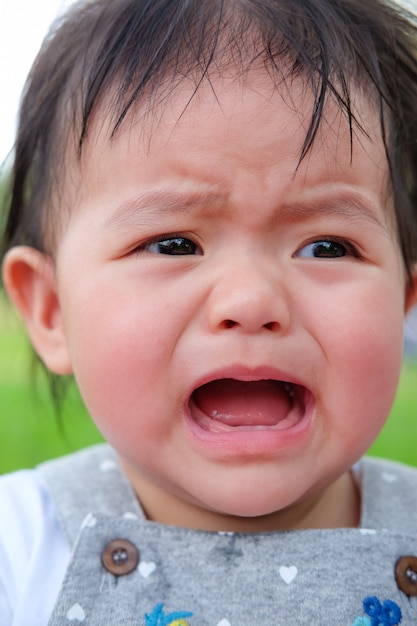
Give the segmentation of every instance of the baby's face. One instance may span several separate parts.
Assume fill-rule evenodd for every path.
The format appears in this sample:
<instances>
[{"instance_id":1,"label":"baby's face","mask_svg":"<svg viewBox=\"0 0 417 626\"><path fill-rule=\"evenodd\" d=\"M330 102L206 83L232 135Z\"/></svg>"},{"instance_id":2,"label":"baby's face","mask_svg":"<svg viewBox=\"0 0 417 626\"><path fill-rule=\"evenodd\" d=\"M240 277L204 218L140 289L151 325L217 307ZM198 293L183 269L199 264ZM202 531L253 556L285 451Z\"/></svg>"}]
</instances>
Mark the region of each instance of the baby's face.
<instances>
[{"instance_id":1,"label":"baby's face","mask_svg":"<svg viewBox=\"0 0 417 626\"><path fill-rule=\"evenodd\" d=\"M254 519L280 511L292 526L305 526L305 512L314 508L320 525L331 525L331 501L353 495L346 470L365 452L385 422L395 393L401 363L403 320L407 302L404 270L393 226L393 209L389 200L387 167L375 112L358 96L355 111L371 138L357 131L351 153L348 123L331 105L312 150L296 170L311 110L311 99L295 89L291 98L274 90L268 77L254 81L249 75L244 83L213 81L216 94L205 84L184 110L192 94L191 86L174 95L149 133L140 134L140 121L109 142L99 123L86 148L78 199L58 246L56 268L68 363L74 372L89 411L109 442L115 447L150 517L169 523L225 528L232 516Z\"/></svg>"}]
</instances>

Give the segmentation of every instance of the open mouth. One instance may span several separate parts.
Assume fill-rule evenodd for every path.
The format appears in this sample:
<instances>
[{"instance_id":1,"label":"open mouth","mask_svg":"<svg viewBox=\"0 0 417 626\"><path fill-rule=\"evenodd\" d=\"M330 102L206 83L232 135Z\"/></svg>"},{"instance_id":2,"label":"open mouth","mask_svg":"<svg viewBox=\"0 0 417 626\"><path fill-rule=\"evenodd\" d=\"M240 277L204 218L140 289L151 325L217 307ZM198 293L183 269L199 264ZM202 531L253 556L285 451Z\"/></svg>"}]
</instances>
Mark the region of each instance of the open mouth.
<instances>
[{"instance_id":1,"label":"open mouth","mask_svg":"<svg viewBox=\"0 0 417 626\"><path fill-rule=\"evenodd\" d=\"M286 430L298 424L304 416L306 411L306 390L303 386L288 382L275 380L242 381L228 378L209 382L196 389L193 393L190 400L190 408L191 416L202 429L215 433L239 430Z\"/></svg>"}]
</instances>

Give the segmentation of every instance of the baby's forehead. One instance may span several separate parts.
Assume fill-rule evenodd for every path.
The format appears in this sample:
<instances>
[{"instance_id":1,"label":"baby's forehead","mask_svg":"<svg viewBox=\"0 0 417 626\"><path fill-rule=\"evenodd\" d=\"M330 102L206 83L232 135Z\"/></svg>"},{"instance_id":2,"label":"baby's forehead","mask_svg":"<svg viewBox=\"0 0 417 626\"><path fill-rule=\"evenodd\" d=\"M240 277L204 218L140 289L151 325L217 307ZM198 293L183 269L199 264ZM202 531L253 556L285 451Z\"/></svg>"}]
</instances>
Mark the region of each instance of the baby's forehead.
<instances>
[{"instance_id":1,"label":"baby's forehead","mask_svg":"<svg viewBox=\"0 0 417 626\"><path fill-rule=\"evenodd\" d=\"M117 151L120 139L128 135L130 144L151 148L161 140L175 143L176 135L181 131L184 137L188 130L190 144L196 144L199 138L193 130L196 124L206 121L208 127L221 117L232 119L236 117L242 120L242 126L237 128L237 135L248 134L267 110L275 114L277 122L275 131L279 136L290 118L297 124L303 137L302 143L291 142L287 148L294 153L295 169L298 169L307 153L306 142L311 141L309 149L313 151L328 149L327 136L336 137L337 141L331 142L332 150L342 153L348 150L350 159L354 157L353 148L355 143L375 145L386 155L383 141L379 105L372 89L364 89L352 81L349 96L349 114L340 104L339 97L330 91L323 103L319 120L313 119L317 112L317 94L304 74L277 82L263 66L253 68L243 75L237 71L232 75L230 68L226 75L213 73L197 84L191 78L183 78L174 89L162 86L159 91L132 106L121 123L115 124L119 109L114 107L116 86L110 88L92 114L82 149L81 167L85 165L102 150Z\"/></svg>"},{"instance_id":2,"label":"baby's forehead","mask_svg":"<svg viewBox=\"0 0 417 626\"><path fill-rule=\"evenodd\" d=\"M237 163L236 176L250 174L253 179L253 197L256 188L276 185L270 178L288 178L287 188L288 202L316 187L355 179L359 163L372 169L369 188L374 189L376 177L388 198L388 166L380 128L373 100L358 88L353 90L351 105L356 121L356 128L352 127L336 102L330 98L323 110L322 122L309 153L301 160L302 151L314 106L314 94L307 88L302 77L292 81L291 88L283 84L276 86L266 71L254 72L243 80L219 76L200 84L196 93L194 83L185 81L167 100L151 110L136 108L113 135L111 110L106 102L95 115L84 144L82 159L78 166L78 179L75 186L78 196L73 205L83 206L83 194L102 193L105 188L112 194L110 184L114 171L120 171L120 181L127 170L133 170L129 181L131 197L140 196L149 189L163 189L165 184L181 188L195 185L196 195L219 198L230 193L226 174L229 162ZM367 192L367 186L362 179L361 184ZM185 208L189 200L182 200Z\"/></svg>"}]
</instances>

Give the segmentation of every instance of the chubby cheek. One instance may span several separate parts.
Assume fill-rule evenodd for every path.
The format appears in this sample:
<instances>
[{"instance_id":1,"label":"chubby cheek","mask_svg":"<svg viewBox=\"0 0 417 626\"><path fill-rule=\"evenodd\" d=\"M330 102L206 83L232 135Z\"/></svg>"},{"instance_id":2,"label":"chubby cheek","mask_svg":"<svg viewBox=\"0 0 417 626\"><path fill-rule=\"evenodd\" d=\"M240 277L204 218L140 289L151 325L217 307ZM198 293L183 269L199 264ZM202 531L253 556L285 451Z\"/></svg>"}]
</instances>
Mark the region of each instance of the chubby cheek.
<instances>
[{"instance_id":1,"label":"chubby cheek","mask_svg":"<svg viewBox=\"0 0 417 626\"><path fill-rule=\"evenodd\" d=\"M390 292L388 300L378 295L366 294L354 301L344 303L346 307L339 309L337 325L325 317L321 320L326 337L323 348L329 372L321 397L323 409L331 418L328 426L331 430L330 436L338 437L342 446L350 446L352 450L356 450L356 456L363 454L376 438L388 417L395 395L401 368L402 356L404 315L401 304L401 295Z\"/></svg>"},{"instance_id":2,"label":"chubby cheek","mask_svg":"<svg viewBox=\"0 0 417 626\"><path fill-rule=\"evenodd\" d=\"M156 429L167 430L167 424L151 418L156 414L162 414L166 403L171 403L170 392L170 373L169 362L175 340L174 333L170 335L158 314L147 314L145 306L132 307L115 298L115 303L110 302L104 307L89 305L88 310L78 317L74 316L70 331L70 346L75 378L87 407L95 422L106 438L115 443L114 439L132 436L145 437Z\"/></svg>"}]
</instances>

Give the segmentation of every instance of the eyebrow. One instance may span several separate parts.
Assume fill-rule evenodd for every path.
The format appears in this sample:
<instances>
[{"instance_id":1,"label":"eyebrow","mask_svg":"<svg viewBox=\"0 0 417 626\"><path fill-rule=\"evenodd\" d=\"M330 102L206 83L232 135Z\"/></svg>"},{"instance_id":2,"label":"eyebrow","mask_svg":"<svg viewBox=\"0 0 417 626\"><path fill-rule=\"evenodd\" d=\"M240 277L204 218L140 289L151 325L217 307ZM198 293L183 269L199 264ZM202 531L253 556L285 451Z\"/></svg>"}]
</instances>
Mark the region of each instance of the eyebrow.
<instances>
[{"instance_id":1,"label":"eyebrow","mask_svg":"<svg viewBox=\"0 0 417 626\"><path fill-rule=\"evenodd\" d=\"M227 195L218 193L213 190L195 191L176 190L168 189L147 191L135 197L124 202L116 208L115 212L104 224L104 229L122 226L126 226L133 221L137 223L138 216L142 216L142 221L147 221L152 218L152 214L157 214L161 211L168 213L181 213L187 211L193 210L197 212L202 209L213 208L225 205Z\"/></svg>"},{"instance_id":2,"label":"eyebrow","mask_svg":"<svg viewBox=\"0 0 417 626\"><path fill-rule=\"evenodd\" d=\"M356 191L339 191L332 197L321 196L314 198L309 198L302 202L290 203L280 208L279 215L289 221L305 221L322 216L328 216L333 215L351 219L360 222L372 222L385 230L388 224L386 220L382 221L377 214L375 205L363 195Z\"/></svg>"},{"instance_id":3,"label":"eyebrow","mask_svg":"<svg viewBox=\"0 0 417 626\"><path fill-rule=\"evenodd\" d=\"M159 216L161 211L172 214L193 211L197 213L202 210L209 213L211 209L218 209L227 205L228 199L228 193L219 193L216 189L199 190L153 189L125 201L116 208L113 214L104 224L104 230L141 224L146 224ZM363 195L356 191L337 191L331 198L328 193L313 194L313 197L301 198L293 202L284 203L275 210L273 219L283 220L289 222L307 222L322 216L338 216L351 219L359 223L372 222L380 228L386 229L388 224L385 220L381 221L375 210L375 205Z\"/></svg>"}]
</instances>

